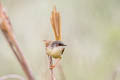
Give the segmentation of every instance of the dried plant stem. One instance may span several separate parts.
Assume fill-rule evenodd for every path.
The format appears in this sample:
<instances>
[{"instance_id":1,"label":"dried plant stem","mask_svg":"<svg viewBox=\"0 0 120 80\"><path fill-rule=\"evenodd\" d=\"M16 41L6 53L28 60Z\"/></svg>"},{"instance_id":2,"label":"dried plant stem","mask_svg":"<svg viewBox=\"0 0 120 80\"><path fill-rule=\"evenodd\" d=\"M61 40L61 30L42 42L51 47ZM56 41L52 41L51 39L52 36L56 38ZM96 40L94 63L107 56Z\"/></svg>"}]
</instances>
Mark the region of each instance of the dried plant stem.
<instances>
[{"instance_id":1,"label":"dried plant stem","mask_svg":"<svg viewBox=\"0 0 120 80\"><path fill-rule=\"evenodd\" d=\"M5 10L0 3L0 28L2 31L7 41L13 52L21 66L28 79L29 80L34 80L34 78L31 70L27 63L23 53L18 44L16 39L15 38L14 34L13 33L12 26L10 21Z\"/></svg>"},{"instance_id":2,"label":"dried plant stem","mask_svg":"<svg viewBox=\"0 0 120 80\"><path fill-rule=\"evenodd\" d=\"M51 80L56 80L55 77L54 72L52 68L50 68L50 69ZM53 65L53 61L51 56L48 56L49 62L49 67L50 67Z\"/></svg>"},{"instance_id":3,"label":"dried plant stem","mask_svg":"<svg viewBox=\"0 0 120 80\"><path fill-rule=\"evenodd\" d=\"M28 79L29 80L35 80L33 76L32 72L26 61L22 51L21 50L13 34L11 33L7 34L9 33L6 33L3 29L2 31L5 37L8 42L8 43L12 50L18 61L21 65Z\"/></svg>"}]
</instances>

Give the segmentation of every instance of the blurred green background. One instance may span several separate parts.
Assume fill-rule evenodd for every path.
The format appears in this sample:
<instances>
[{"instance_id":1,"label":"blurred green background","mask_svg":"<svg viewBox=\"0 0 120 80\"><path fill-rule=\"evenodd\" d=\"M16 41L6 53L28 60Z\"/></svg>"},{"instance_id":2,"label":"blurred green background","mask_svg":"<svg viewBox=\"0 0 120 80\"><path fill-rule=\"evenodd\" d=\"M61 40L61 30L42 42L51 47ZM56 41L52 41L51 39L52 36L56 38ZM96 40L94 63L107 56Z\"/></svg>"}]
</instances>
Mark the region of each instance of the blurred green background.
<instances>
[{"instance_id":1,"label":"blurred green background","mask_svg":"<svg viewBox=\"0 0 120 80\"><path fill-rule=\"evenodd\" d=\"M45 53L45 49L44 45L43 40L54 40L54 38L50 22L50 15L54 4L55 5L57 6L57 10L60 11L62 18L62 29L63 41L68 45L65 51L62 59L60 63L63 69L65 76L66 80L112 80L112 75L115 71L119 71L117 75L116 80L120 80L120 74L119 70L120 64L120 0L0 0L6 9L11 20L16 38L18 40L19 44L23 51L26 59L31 67L36 78L36 80L50 80L49 77L48 61ZM3 76L7 74L18 74L24 77L26 77L25 76L18 62L13 54L4 37L1 31L0 34L0 76ZM58 68L55 68L55 74L57 78L57 80L63 80L60 75ZM14 79L10 79L8 80L12 80Z\"/></svg>"}]
</instances>

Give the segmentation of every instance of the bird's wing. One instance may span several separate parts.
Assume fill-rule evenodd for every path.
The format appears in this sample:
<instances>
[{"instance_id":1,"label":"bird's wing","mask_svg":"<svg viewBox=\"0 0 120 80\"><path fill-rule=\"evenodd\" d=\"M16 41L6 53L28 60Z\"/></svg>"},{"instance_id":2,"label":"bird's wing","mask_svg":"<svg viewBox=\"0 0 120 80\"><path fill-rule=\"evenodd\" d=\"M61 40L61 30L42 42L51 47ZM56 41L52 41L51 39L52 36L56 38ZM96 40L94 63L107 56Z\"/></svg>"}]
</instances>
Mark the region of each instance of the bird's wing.
<instances>
[{"instance_id":1,"label":"bird's wing","mask_svg":"<svg viewBox=\"0 0 120 80\"><path fill-rule=\"evenodd\" d=\"M54 7L52 13L50 20L51 18L51 22L53 30L55 37L56 40L61 40L61 26L60 13L56 11L56 7Z\"/></svg>"}]
</instances>

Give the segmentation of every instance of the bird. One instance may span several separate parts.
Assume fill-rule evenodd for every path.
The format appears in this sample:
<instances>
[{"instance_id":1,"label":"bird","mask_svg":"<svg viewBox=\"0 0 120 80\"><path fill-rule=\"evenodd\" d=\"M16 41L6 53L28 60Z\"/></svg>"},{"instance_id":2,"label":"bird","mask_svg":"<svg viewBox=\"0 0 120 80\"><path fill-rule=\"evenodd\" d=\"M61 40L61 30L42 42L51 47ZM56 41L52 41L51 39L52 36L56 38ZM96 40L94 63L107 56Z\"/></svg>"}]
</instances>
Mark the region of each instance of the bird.
<instances>
[{"instance_id":1,"label":"bird","mask_svg":"<svg viewBox=\"0 0 120 80\"><path fill-rule=\"evenodd\" d=\"M66 45L61 41L50 41L48 46L46 48L47 53L50 57L51 56L56 59L60 58L61 60L61 57L65 49L65 46L68 46Z\"/></svg>"},{"instance_id":2,"label":"bird","mask_svg":"<svg viewBox=\"0 0 120 80\"><path fill-rule=\"evenodd\" d=\"M58 59L56 63L54 64L56 65L52 65L51 68L54 68L61 59L66 46L68 45L65 45L61 38L62 37L61 34L61 22L60 17L61 19L60 14L60 13L56 11L56 7L54 6L51 17L50 19L53 31L54 32L55 40L44 40L46 47L46 54L51 57L55 59Z\"/></svg>"}]
</instances>

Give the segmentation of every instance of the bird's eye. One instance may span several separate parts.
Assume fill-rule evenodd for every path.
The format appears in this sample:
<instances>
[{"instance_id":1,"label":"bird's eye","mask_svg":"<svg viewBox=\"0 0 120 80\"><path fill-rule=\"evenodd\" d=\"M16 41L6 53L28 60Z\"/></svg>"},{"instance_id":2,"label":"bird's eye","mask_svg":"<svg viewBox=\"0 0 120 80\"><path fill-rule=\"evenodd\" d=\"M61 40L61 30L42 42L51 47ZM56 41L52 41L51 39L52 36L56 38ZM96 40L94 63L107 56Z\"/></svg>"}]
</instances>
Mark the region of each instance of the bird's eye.
<instances>
[{"instance_id":1,"label":"bird's eye","mask_svg":"<svg viewBox=\"0 0 120 80\"><path fill-rule=\"evenodd\" d=\"M61 46L65 46L67 45L61 44L58 45Z\"/></svg>"},{"instance_id":2,"label":"bird's eye","mask_svg":"<svg viewBox=\"0 0 120 80\"><path fill-rule=\"evenodd\" d=\"M64 44L59 44L57 45L62 46Z\"/></svg>"}]
</instances>

